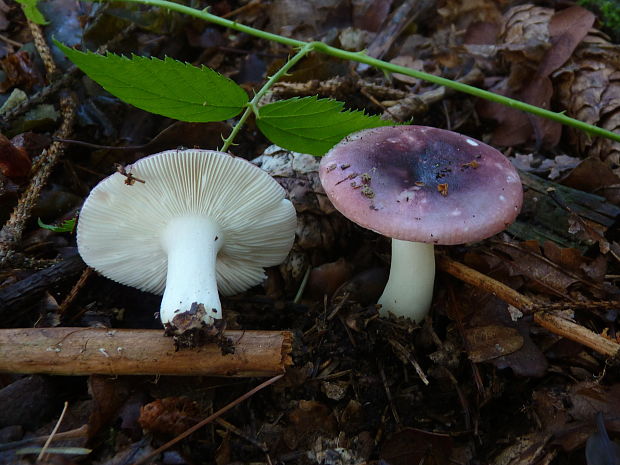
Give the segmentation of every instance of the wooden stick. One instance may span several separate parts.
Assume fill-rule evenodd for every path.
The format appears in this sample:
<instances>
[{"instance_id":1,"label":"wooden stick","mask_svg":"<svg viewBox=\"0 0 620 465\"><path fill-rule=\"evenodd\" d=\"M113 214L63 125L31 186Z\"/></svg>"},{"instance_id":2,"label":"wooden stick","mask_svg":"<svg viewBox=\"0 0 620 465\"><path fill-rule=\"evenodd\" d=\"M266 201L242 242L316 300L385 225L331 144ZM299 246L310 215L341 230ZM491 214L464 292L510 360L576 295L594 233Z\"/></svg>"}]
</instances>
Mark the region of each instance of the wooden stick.
<instances>
[{"instance_id":1,"label":"wooden stick","mask_svg":"<svg viewBox=\"0 0 620 465\"><path fill-rule=\"evenodd\" d=\"M610 357L618 357L620 354L620 344L604 337L572 321L550 312L538 312L533 315L535 322L553 333L584 345L593 349L597 352Z\"/></svg>"},{"instance_id":2,"label":"wooden stick","mask_svg":"<svg viewBox=\"0 0 620 465\"><path fill-rule=\"evenodd\" d=\"M0 329L0 372L57 374L62 375L88 375L93 374L114 375L199 375L240 377L273 376L284 372L287 366L291 366L292 334L287 331L225 331L224 336L230 339L235 353L223 355L220 347L213 343L196 349L175 351L173 339L163 336L163 330L143 330L57 327L59 328Z\"/></svg>"},{"instance_id":3,"label":"wooden stick","mask_svg":"<svg viewBox=\"0 0 620 465\"><path fill-rule=\"evenodd\" d=\"M467 266L442 255L436 255L437 268L469 284L484 290L492 294L507 303L519 309L525 313L534 313L534 321L552 333L577 342L593 349L597 352L606 356L615 357L620 357L620 344L604 337L576 323L561 317L554 313L542 310L545 305L539 305L531 299L506 285ZM566 303L567 308L574 307L576 304Z\"/></svg>"},{"instance_id":4,"label":"wooden stick","mask_svg":"<svg viewBox=\"0 0 620 465\"><path fill-rule=\"evenodd\" d=\"M497 297L507 303L519 309L525 313L531 312L535 308L535 303L529 298L506 285L448 257L441 255L436 255L436 260L437 268L471 285L482 289Z\"/></svg>"}]
</instances>

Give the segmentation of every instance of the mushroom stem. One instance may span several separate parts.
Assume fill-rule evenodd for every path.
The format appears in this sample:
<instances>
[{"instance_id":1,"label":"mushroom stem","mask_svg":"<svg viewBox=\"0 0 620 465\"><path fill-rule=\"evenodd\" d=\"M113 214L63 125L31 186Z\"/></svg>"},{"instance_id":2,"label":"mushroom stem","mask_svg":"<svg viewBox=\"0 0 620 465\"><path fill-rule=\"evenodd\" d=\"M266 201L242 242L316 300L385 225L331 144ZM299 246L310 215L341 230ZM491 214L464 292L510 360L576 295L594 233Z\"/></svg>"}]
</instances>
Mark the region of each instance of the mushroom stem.
<instances>
[{"instance_id":1,"label":"mushroom stem","mask_svg":"<svg viewBox=\"0 0 620 465\"><path fill-rule=\"evenodd\" d=\"M412 242L392 239L392 253L390 275L384 291L378 302L382 307L382 313L386 315L390 312L398 316L408 317L417 322L421 322L428 313L432 301L435 270L434 245L420 242Z\"/></svg>"},{"instance_id":2,"label":"mushroom stem","mask_svg":"<svg viewBox=\"0 0 620 465\"><path fill-rule=\"evenodd\" d=\"M168 323L175 327L173 321L174 317L188 311L197 312L200 304L204 305L205 314L202 319L206 325L212 325L216 319L222 319L222 311L218 292L216 274L216 263L217 255L223 243L223 238L219 226L213 221L207 218L195 216L187 216L177 218L169 222L162 236L162 245L167 254L167 271L166 286L161 303L160 314L161 321L164 325Z\"/></svg>"}]
</instances>

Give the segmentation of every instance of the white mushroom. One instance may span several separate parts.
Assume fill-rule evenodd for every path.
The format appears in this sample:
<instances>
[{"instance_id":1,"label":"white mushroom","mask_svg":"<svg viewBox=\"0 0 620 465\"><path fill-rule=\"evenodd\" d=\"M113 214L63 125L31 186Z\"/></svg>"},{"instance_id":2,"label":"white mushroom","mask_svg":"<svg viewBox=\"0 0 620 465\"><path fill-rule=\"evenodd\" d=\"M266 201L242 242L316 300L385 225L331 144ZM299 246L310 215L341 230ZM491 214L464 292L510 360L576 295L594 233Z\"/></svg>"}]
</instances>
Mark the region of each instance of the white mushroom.
<instances>
[{"instance_id":1,"label":"white mushroom","mask_svg":"<svg viewBox=\"0 0 620 465\"><path fill-rule=\"evenodd\" d=\"M295 209L286 198L283 188L265 172L243 159L219 152L202 150L171 150L146 157L127 167L125 171L143 182L128 183L128 178L118 172L101 181L92 191L82 207L77 230L78 249L85 262L106 277L142 290L163 295L160 312L161 321L170 333L178 334L200 327L211 327L223 318L218 289L224 295L233 295L260 283L264 278L264 267L276 265L283 261L293 244L296 222Z\"/></svg>"}]
</instances>

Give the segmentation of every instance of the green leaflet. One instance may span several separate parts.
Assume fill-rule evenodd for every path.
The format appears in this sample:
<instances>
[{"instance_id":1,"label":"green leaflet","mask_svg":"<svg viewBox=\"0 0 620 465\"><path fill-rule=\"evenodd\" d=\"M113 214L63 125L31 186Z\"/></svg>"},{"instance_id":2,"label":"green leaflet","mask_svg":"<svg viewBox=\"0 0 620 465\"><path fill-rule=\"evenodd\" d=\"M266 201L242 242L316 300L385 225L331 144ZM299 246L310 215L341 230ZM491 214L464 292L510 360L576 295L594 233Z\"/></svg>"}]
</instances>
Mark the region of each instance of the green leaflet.
<instances>
[{"instance_id":1,"label":"green leaflet","mask_svg":"<svg viewBox=\"0 0 620 465\"><path fill-rule=\"evenodd\" d=\"M35 23L41 25L45 25L49 23L37 7L38 0L16 0L22 7L25 15L29 20Z\"/></svg>"},{"instance_id":2,"label":"green leaflet","mask_svg":"<svg viewBox=\"0 0 620 465\"><path fill-rule=\"evenodd\" d=\"M314 96L302 98L294 98L269 104L260 108L257 120L257 124L262 133L272 142L286 149L319 156L323 155L344 137L354 132L364 129L382 126L394 125L394 122L382 120L377 116L369 116L360 111L343 111L343 103L335 100L327 99L321 99Z\"/></svg>"},{"instance_id":3,"label":"green leaflet","mask_svg":"<svg viewBox=\"0 0 620 465\"><path fill-rule=\"evenodd\" d=\"M63 221L63 223L58 226L49 225L42 222L42 221L39 217L37 220L39 227L50 230L54 232L70 232L72 233L75 229L76 218L71 219Z\"/></svg>"},{"instance_id":4,"label":"green leaflet","mask_svg":"<svg viewBox=\"0 0 620 465\"><path fill-rule=\"evenodd\" d=\"M90 52L81 52L54 41L70 60L91 78L116 97L143 110L179 120L190 122L205 122L222 121L235 116L240 113L248 101L247 93L230 79L206 67L199 68L167 57L163 60L133 55L129 58L111 53L101 55Z\"/></svg>"}]
</instances>

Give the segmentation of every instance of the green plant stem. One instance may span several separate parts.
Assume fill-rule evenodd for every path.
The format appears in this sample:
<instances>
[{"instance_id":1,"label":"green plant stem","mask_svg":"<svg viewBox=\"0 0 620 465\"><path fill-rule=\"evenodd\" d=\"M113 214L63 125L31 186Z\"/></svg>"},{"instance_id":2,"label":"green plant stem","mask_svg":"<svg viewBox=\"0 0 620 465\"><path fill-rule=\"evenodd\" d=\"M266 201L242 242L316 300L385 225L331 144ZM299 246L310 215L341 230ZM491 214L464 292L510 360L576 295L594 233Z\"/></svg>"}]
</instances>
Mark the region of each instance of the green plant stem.
<instances>
[{"instance_id":1,"label":"green plant stem","mask_svg":"<svg viewBox=\"0 0 620 465\"><path fill-rule=\"evenodd\" d=\"M330 46L321 42L305 42L285 37L257 29L213 15L203 10L199 10L166 0L125 0L130 2L156 6L192 16L202 20L257 37L292 47L303 49L306 45L312 45L313 50L342 59L366 64L389 72L402 74L430 82L519 110L526 112L570 126L596 136L600 136L620 142L620 135L613 132L564 115L481 89L441 77L393 64L371 57L362 52L350 52Z\"/></svg>"},{"instance_id":2,"label":"green plant stem","mask_svg":"<svg viewBox=\"0 0 620 465\"><path fill-rule=\"evenodd\" d=\"M292 57L274 74L267 81L255 95L251 101L246 105L246 109L228 137L224 140L224 144L220 150L224 152L228 150L234 139L251 113L255 113L257 118L259 117L258 108L258 102L272 86L296 64L300 60L314 49L316 42L311 42L309 43L305 43L297 53Z\"/></svg>"}]
</instances>

